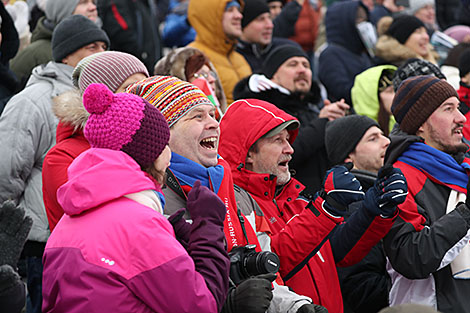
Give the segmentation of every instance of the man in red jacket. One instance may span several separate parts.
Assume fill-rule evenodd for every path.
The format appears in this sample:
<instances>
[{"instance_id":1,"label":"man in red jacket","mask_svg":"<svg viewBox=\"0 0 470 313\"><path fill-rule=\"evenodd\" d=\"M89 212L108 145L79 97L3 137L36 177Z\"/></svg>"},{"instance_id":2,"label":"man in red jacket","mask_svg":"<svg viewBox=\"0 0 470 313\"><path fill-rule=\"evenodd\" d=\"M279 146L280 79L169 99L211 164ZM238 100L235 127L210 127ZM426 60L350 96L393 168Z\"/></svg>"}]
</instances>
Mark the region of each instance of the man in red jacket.
<instances>
[{"instance_id":1,"label":"man in red jacket","mask_svg":"<svg viewBox=\"0 0 470 313\"><path fill-rule=\"evenodd\" d=\"M397 213L396 205L404 200L407 190L403 175L397 170L390 168L379 173L377 182L365 195L361 189L360 184L344 166L336 166L327 172L323 190L312 200L303 196L302 191L304 187L289 173L289 162L294 151L291 146L298 132L298 120L271 104L260 100L249 99L236 101L229 108L220 123L221 131L219 153L231 166L234 183L247 190L260 206L271 228L271 249L279 255L281 262L280 273L286 284L296 292L311 297L314 302L326 307L329 312L343 312L343 304L335 265L345 266L356 263L388 232ZM347 223L342 223L342 217L349 203L361 201L359 210L350 216Z\"/></svg>"}]
</instances>

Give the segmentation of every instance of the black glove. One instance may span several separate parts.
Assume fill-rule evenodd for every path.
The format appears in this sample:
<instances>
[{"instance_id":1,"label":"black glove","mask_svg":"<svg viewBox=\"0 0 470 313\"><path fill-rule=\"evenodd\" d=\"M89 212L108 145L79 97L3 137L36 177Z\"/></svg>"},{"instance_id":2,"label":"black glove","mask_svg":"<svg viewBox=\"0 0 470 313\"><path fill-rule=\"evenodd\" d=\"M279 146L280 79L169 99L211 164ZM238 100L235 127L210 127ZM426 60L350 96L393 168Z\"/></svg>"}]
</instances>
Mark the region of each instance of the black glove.
<instances>
[{"instance_id":1,"label":"black glove","mask_svg":"<svg viewBox=\"0 0 470 313\"><path fill-rule=\"evenodd\" d=\"M226 301L222 310L223 313L236 313L240 312L249 313L265 313L269 306L273 296L272 291L272 283L276 278L276 274L268 273L270 274L264 274L252 277L245 280L238 286L230 289Z\"/></svg>"},{"instance_id":2,"label":"black glove","mask_svg":"<svg viewBox=\"0 0 470 313\"><path fill-rule=\"evenodd\" d=\"M23 247L33 223L31 218L25 215L24 209L16 207L13 201L6 200L0 207L0 265L7 264L15 268L19 259Z\"/></svg>"},{"instance_id":3,"label":"black glove","mask_svg":"<svg viewBox=\"0 0 470 313\"><path fill-rule=\"evenodd\" d=\"M314 304L306 304L302 306L297 310L297 313L328 313L328 310L324 307L320 305Z\"/></svg>"},{"instance_id":4,"label":"black glove","mask_svg":"<svg viewBox=\"0 0 470 313\"><path fill-rule=\"evenodd\" d=\"M226 212L226 208L224 204L220 198L212 191L208 188L204 186L203 187L198 179L194 184L191 190L188 194L187 204L187 208L193 220L200 218L205 218L210 219L214 222L223 223L225 219Z\"/></svg>"},{"instance_id":5,"label":"black glove","mask_svg":"<svg viewBox=\"0 0 470 313\"><path fill-rule=\"evenodd\" d=\"M324 208L334 215L341 216L347 211L348 205L354 202L359 201L364 199L364 194L360 182L349 171L352 167L352 163L347 163L349 164L335 166L327 171L323 184L323 189L316 195L321 197L324 201L323 204Z\"/></svg>"},{"instance_id":6,"label":"black glove","mask_svg":"<svg viewBox=\"0 0 470 313\"><path fill-rule=\"evenodd\" d=\"M459 212L460 214L464 219L469 227L470 227L470 178L467 184L467 196L465 202L466 203L459 202L456 207L455 210Z\"/></svg>"},{"instance_id":7,"label":"black glove","mask_svg":"<svg viewBox=\"0 0 470 313\"><path fill-rule=\"evenodd\" d=\"M21 312L25 304L26 297L24 284L19 276L10 265L0 265L0 296L1 312L7 312L12 313Z\"/></svg>"},{"instance_id":8,"label":"black glove","mask_svg":"<svg viewBox=\"0 0 470 313\"><path fill-rule=\"evenodd\" d=\"M379 170L378 177L373 186L367 192L363 203L366 209L374 216L382 215L384 217L391 217L395 215L398 205L404 202L408 193L407 185L405 176L402 173L400 169L394 168L390 165L386 165Z\"/></svg>"}]
</instances>

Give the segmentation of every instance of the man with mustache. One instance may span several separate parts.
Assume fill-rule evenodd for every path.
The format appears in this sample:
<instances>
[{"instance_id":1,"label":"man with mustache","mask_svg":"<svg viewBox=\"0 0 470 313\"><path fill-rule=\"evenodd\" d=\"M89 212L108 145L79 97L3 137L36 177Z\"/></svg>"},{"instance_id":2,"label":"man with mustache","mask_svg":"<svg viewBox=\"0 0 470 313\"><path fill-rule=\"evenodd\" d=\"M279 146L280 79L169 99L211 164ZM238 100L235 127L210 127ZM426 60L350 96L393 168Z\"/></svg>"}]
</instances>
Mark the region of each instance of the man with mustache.
<instances>
[{"instance_id":1,"label":"man with mustache","mask_svg":"<svg viewBox=\"0 0 470 313\"><path fill-rule=\"evenodd\" d=\"M336 267L353 265L363 258L376 243L388 232L397 214L397 204L404 201L407 189L405 179L399 170L391 168L381 170L373 187L368 190L365 195L359 183L345 166L337 166L328 171L321 191L312 200L303 193L304 186L289 174L289 164L293 151L291 144L295 142L298 131L298 120L270 103L255 99L243 99L235 102L228 108L220 124L221 133L219 151L224 160L230 165L234 183L248 191L262 209L270 227L271 247L280 257L280 273L286 285L290 287L296 292L311 297L314 302L326 307L329 312L343 313L343 305ZM343 224L343 217L352 202L358 202L359 209Z\"/></svg>"},{"instance_id":2,"label":"man with mustache","mask_svg":"<svg viewBox=\"0 0 470 313\"><path fill-rule=\"evenodd\" d=\"M206 96L195 86L170 76L153 76L130 85L126 91L143 97L162 112L170 127L170 146L172 153L164 194L166 203L164 209L175 229L176 236L184 246L186 239L182 217L189 220L191 216L180 209L186 206L188 194L196 180L200 180L202 184L215 192L227 206L227 212L224 227L228 253L238 246L244 246L248 244L256 245L256 251L270 251L269 227L260 208L246 191L234 185L229 165L218 154L220 129L219 124L215 118L215 108ZM311 298L293 293L279 281L271 289L271 281L277 277L272 274L251 276L236 286L232 284L222 312L227 313L245 312L250 313L324 313L324 308L311 303Z\"/></svg>"},{"instance_id":3,"label":"man with mustache","mask_svg":"<svg viewBox=\"0 0 470 313\"><path fill-rule=\"evenodd\" d=\"M432 306L440 311L458 313L468 312L470 304L470 282L469 278L470 264L469 240L470 236L470 200L468 196L468 175L470 167L470 160L463 154L468 150L468 146L462 142L462 131L466 118L459 110L458 96L454 88L444 80L429 76L417 76L405 80L400 84L392 104L392 112L399 126L398 130L393 132L385 161L401 169L409 184L409 192L404 202L399 206L400 214L384 241L385 251L390 263L388 267L392 280L392 287L390 293L390 305L397 305L403 303L419 303Z\"/></svg>"},{"instance_id":4,"label":"man with mustache","mask_svg":"<svg viewBox=\"0 0 470 313\"><path fill-rule=\"evenodd\" d=\"M322 101L319 87L312 79L312 73L310 64L307 54L299 47L288 45L283 45L275 49L267 56L263 65L262 74L254 74L242 80L234 88L234 99L244 99L253 98L262 100L272 103L281 109L300 120L300 126L299 135L292 146L296 152L290 165L297 173L295 177L307 187L307 191L312 194L321 188L322 181L328 167L328 162L324 142L325 127L328 121L344 116L350 106L342 101L331 103L327 100Z\"/></svg>"}]
</instances>

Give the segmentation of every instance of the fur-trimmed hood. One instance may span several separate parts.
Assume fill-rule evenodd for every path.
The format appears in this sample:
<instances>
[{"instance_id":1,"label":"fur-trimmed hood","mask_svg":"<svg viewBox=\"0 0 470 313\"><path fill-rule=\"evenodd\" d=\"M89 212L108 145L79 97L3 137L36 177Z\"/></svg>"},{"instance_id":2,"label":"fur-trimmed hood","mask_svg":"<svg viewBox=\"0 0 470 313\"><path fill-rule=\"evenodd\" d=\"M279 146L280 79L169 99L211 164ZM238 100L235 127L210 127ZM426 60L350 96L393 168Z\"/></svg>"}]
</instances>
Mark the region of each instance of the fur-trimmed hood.
<instances>
[{"instance_id":1,"label":"fur-trimmed hood","mask_svg":"<svg viewBox=\"0 0 470 313\"><path fill-rule=\"evenodd\" d=\"M393 18L389 17L384 17L378 22L377 26L377 30L379 37L376 44L375 55L387 63L395 65L398 67L404 63L407 59L414 58L424 59L435 64L436 64L437 53L434 51L431 44L428 44L429 51L428 55L424 58L415 52L410 49L393 37L387 34L388 29L393 21Z\"/></svg>"},{"instance_id":2,"label":"fur-trimmed hood","mask_svg":"<svg viewBox=\"0 0 470 313\"><path fill-rule=\"evenodd\" d=\"M61 94L54 98L52 108L53 112L57 117L62 124L69 125L74 128L74 131L83 130L84 127L89 116L89 114L84 107L82 102L82 98L79 89L74 89Z\"/></svg>"},{"instance_id":3,"label":"fur-trimmed hood","mask_svg":"<svg viewBox=\"0 0 470 313\"><path fill-rule=\"evenodd\" d=\"M168 54L160 59L156 64L154 68L154 75L166 75L173 76L185 81L189 81L185 74L185 66L188 59L192 56L196 54L204 54L199 50L192 47L182 47L180 48L174 49ZM224 113L227 107L225 94L224 94L221 82L218 73L217 75L216 84L217 89L215 92L221 108ZM209 60L209 66L212 72L217 73L216 69Z\"/></svg>"},{"instance_id":4,"label":"fur-trimmed hood","mask_svg":"<svg viewBox=\"0 0 470 313\"><path fill-rule=\"evenodd\" d=\"M396 40L396 39L388 35L383 35L379 37L376 46L375 55L388 63L399 66L408 59L413 58L423 58L410 49Z\"/></svg>"}]
</instances>

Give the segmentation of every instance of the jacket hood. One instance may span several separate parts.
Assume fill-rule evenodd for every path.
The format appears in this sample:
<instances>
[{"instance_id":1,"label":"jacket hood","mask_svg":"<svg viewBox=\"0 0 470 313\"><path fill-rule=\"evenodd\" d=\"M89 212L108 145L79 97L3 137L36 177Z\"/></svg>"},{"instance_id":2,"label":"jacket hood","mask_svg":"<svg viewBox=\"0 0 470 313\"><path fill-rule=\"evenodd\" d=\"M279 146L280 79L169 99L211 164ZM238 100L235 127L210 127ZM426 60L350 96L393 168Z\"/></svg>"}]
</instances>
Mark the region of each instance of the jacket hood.
<instances>
[{"instance_id":1,"label":"jacket hood","mask_svg":"<svg viewBox=\"0 0 470 313\"><path fill-rule=\"evenodd\" d=\"M284 122L297 119L278 108L272 104L261 100L253 99L246 99L236 101L230 105L225 114L222 118L220 124L219 154L230 164L233 173L240 165L244 166L246 157L249 149L255 142L269 131ZM290 142L293 143L298 133L298 129L290 131Z\"/></svg>"},{"instance_id":2,"label":"jacket hood","mask_svg":"<svg viewBox=\"0 0 470 313\"><path fill-rule=\"evenodd\" d=\"M197 34L194 42L199 42L204 45L212 48L219 53L226 54L235 48L236 40L230 40L223 31L222 22L223 15L227 3L232 0L199 0L197 1L190 1L188 8L188 20L191 26L195 29ZM238 0L243 11L244 4L244 0Z\"/></svg>"},{"instance_id":3,"label":"jacket hood","mask_svg":"<svg viewBox=\"0 0 470 313\"><path fill-rule=\"evenodd\" d=\"M78 156L69 167L67 171L69 179L66 183L59 188L57 192L57 198L65 213L69 215L76 215L110 201L126 195L146 190L156 189L155 184L132 158L124 152L107 149L91 148Z\"/></svg>"},{"instance_id":4,"label":"jacket hood","mask_svg":"<svg viewBox=\"0 0 470 313\"><path fill-rule=\"evenodd\" d=\"M187 46L175 49L171 51L165 56L160 59L156 64L154 68L154 75L160 75L173 76L179 78L184 81L189 81L185 74L185 68L187 60L192 56L196 54L203 54L201 51L195 48ZM215 91L218 100L224 112L227 106L225 94L224 94L221 82L219 77L217 77L216 82L217 90ZM209 61L209 66L212 71L217 72L213 64Z\"/></svg>"},{"instance_id":5,"label":"jacket hood","mask_svg":"<svg viewBox=\"0 0 470 313\"><path fill-rule=\"evenodd\" d=\"M83 129L89 116L89 114L84 107L82 102L82 98L79 89L75 89L64 93L54 98L52 108L53 112L59 120L63 124L71 126L74 130L74 131Z\"/></svg>"},{"instance_id":6,"label":"jacket hood","mask_svg":"<svg viewBox=\"0 0 470 313\"><path fill-rule=\"evenodd\" d=\"M26 85L27 88L31 85L42 82L46 82L52 85L52 97L57 96L65 92L64 86L69 86L72 90L73 86L71 78L72 77L73 67L62 63L58 63L51 61L49 63L37 66L33 70L31 75Z\"/></svg>"},{"instance_id":7,"label":"jacket hood","mask_svg":"<svg viewBox=\"0 0 470 313\"><path fill-rule=\"evenodd\" d=\"M359 1L349 1L345 2L341 1L340 2L336 2L329 7L326 13L325 22L327 42L339 45L357 54L359 54L365 49L356 26L356 13L359 6L363 7L369 16L368 9Z\"/></svg>"},{"instance_id":8,"label":"jacket hood","mask_svg":"<svg viewBox=\"0 0 470 313\"><path fill-rule=\"evenodd\" d=\"M351 90L352 105L357 114L365 115L377 121L378 121L379 105L380 105L379 96L379 81L383 72L388 70L395 72L397 67L393 65L383 65L370 68L355 77L354 84ZM391 129L396 122L392 114L390 120Z\"/></svg>"},{"instance_id":9,"label":"jacket hood","mask_svg":"<svg viewBox=\"0 0 470 313\"><path fill-rule=\"evenodd\" d=\"M51 41L52 37L53 30L45 26L46 17L41 17L38 21L35 28L32 33L31 38L31 42L33 42L39 40L47 40Z\"/></svg>"}]
</instances>

